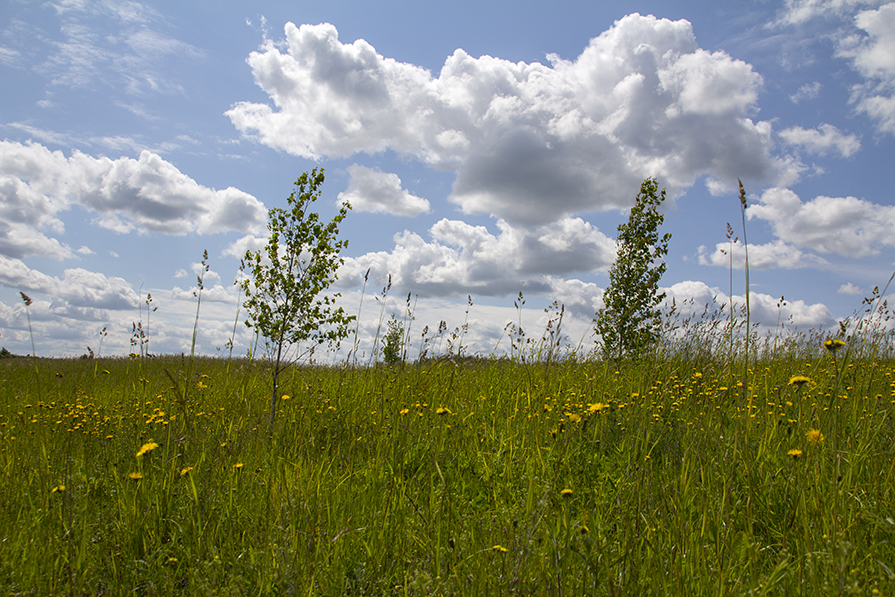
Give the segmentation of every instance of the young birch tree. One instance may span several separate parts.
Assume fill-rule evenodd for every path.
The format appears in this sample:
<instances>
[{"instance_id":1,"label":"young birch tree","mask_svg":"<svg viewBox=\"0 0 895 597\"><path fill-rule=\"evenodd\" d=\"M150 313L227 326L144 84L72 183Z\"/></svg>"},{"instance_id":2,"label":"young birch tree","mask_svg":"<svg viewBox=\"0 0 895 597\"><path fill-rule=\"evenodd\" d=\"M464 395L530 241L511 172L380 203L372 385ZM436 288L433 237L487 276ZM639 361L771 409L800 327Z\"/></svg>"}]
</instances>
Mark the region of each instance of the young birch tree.
<instances>
[{"instance_id":1,"label":"young birch tree","mask_svg":"<svg viewBox=\"0 0 895 597\"><path fill-rule=\"evenodd\" d=\"M597 313L596 330L601 337L604 357L614 359L626 357L636 357L655 347L659 340L661 321L659 306L667 294L659 291L658 283L667 268L663 258L668 252L669 232L660 237L658 229L665 219L658 210L665 198L665 189L659 193L656 179L648 178L643 182L634 207L630 211L628 223L618 226L617 257L609 272L610 282L603 295L604 305Z\"/></svg>"},{"instance_id":2,"label":"young birch tree","mask_svg":"<svg viewBox=\"0 0 895 597\"><path fill-rule=\"evenodd\" d=\"M246 325L254 329L268 342L273 362L270 424L275 420L278 397L279 376L294 360L289 356L291 347L306 341L318 344L328 341L337 342L347 335L347 326L355 317L346 315L341 307L335 307L334 300L340 295L323 293L337 278L337 269L345 261L338 254L349 243L338 239L338 226L351 207L345 202L331 222L321 222L317 213L309 209L320 196L325 170L315 168L310 173L303 173L295 183L295 188L288 198L288 209L273 208L268 211L269 238L264 250L247 251L242 265L249 275L239 283L246 296L244 304L247 311Z\"/></svg>"}]
</instances>

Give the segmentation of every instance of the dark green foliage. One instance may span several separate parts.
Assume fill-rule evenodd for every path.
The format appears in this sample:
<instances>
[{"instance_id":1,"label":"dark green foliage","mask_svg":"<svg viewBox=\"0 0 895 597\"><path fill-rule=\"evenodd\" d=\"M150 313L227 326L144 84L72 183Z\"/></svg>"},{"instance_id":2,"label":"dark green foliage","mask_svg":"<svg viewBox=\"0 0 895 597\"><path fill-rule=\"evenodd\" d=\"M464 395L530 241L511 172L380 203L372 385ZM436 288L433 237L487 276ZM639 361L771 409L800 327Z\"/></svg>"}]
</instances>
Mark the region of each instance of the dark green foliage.
<instances>
[{"instance_id":1,"label":"dark green foliage","mask_svg":"<svg viewBox=\"0 0 895 597\"><path fill-rule=\"evenodd\" d=\"M338 226L351 207L345 203L330 223L321 222L317 213L310 211L311 205L320 197L325 171L315 168L309 173L303 173L295 183L295 188L288 198L288 209L273 208L268 211L270 236L264 250L247 251L242 265L250 274L240 285L247 296L244 305L248 311L246 323L269 342L275 364L272 376L271 422L276 412L278 378L286 363L291 362L287 355L290 347L306 341L316 344L339 341L347 335L347 325L355 318L345 314L341 307L335 307L334 300L339 294L327 295L322 293L337 279L337 270L344 260L338 255L347 245L347 240L338 240Z\"/></svg>"},{"instance_id":2,"label":"dark green foliage","mask_svg":"<svg viewBox=\"0 0 895 597\"><path fill-rule=\"evenodd\" d=\"M402 362L404 356L403 352L404 334L403 324L397 320L393 313L387 324L387 329L382 350L385 364L392 366Z\"/></svg>"},{"instance_id":3,"label":"dark green foliage","mask_svg":"<svg viewBox=\"0 0 895 597\"><path fill-rule=\"evenodd\" d=\"M658 210L665 198L665 189L659 194L657 180L650 178L643 182L634 207L630 211L628 223L618 226L617 258L610 270L610 283L603 296L605 306L597 313L596 330L601 337L604 357L614 359L639 356L647 352L657 344L660 337L661 315L659 306L666 296L664 292L660 292L658 284L667 267L662 258L668 253L669 232L660 237L658 229L665 219Z\"/></svg>"}]
</instances>

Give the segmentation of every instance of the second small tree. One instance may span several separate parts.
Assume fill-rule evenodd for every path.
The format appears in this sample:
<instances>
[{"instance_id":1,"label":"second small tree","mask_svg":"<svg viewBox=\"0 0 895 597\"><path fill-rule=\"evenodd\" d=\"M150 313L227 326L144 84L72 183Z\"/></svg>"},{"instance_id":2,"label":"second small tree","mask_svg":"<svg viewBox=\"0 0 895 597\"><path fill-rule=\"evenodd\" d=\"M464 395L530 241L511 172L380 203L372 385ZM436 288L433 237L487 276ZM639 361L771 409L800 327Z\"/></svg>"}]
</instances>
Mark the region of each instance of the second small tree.
<instances>
[{"instance_id":1,"label":"second small tree","mask_svg":"<svg viewBox=\"0 0 895 597\"><path fill-rule=\"evenodd\" d=\"M602 350L604 358L615 359L640 356L655 347L660 338L661 314L659 306L667 294L659 291L658 283L667 268L663 258L668 252L668 243L672 234L659 235L658 228L665 220L658 210L665 198L665 189L659 193L656 179L649 178L643 181L635 206L631 209L628 222L618 227L617 258L609 272L610 282L603 295L604 306L598 311L595 327L602 340Z\"/></svg>"},{"instance_id":2,"label":"second small tree","mask_svg":"<svg viewBox=\"0 0 895 597\"><path fill-rule=\"evenodd\" d=\"M341 307L335 307L334 300L339 294L322 294L337 278L336 271L344 260L338 256L348 241L338 239L338 226L351 207L345 202L331 222L321 222L317 213L310 210L311 205L319 198L324 180L324 169L314 169L309 173L303 173L295 183L295 188L288 198L288 209L273 208L268 211L269 238L263 250L247 251L242 264L249 274L240 284L246 296L244 305L248 311L247 323L269 342L273 363L270 420L272 426L275 417L278 398L278 383L280 374L293 360L287 357L292 346L304 341L320 344L326 341L336 342L347 336L347 325L355 318L345 314Z\"/></svg>"}]
</instances>

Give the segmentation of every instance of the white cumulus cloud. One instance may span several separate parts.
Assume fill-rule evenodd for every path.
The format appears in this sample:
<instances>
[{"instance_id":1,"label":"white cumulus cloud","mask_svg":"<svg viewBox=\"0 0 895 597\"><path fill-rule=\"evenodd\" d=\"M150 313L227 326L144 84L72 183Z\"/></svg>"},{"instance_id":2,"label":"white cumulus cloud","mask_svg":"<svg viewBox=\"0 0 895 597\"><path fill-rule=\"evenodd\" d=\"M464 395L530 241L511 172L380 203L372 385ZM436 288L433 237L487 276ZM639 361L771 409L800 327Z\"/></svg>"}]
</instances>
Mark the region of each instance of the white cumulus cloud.
<instances>
[{"instance_id":1,"label":"white cumulus cloud","mask_svg":"<svg viewBox=\"0 0 895 597\"><path fill-rule=\"evenodd\" d=\"M40 144L0 141L0 254L18 258L33 255L67 258L73 255L72 250L52 237L65 230L59 214L73 205L78 205L97 214L99 225L120 232L136 231L180 235L190 233L209 234L230 231L253 232L262 230L266 221L266 210L256 198L235 188L217 190L202 186L154 153L143 151L137 160L123 157L115 160L103 157L96 158L74 150L68 159L60 151L51 151Z\"/></svg>"},{"instance_id":2,"label":"white cumulus cloud","mask_svg":"<svg viewBox=\"0 0 895 597\"><path fill-rule=\"evenodd\" d=\"M551 224L539 226L527 230L513 227L505 221L497 221L499 234L495 235L482 226L473 226L462 221L442 219L429 230L431 242L408 230L395 236L395 248L390 252L378 252L347 259L339 272L339 285L348 288L360 285L369 268L376 280L391 275L396 292L411 292L427 297L452 297L470 294L484 296L499 296L520 291L546 292L554 285L553 278L577 272L605 271L615 258L615 242L579 218L570 218Z\"/></svg>"},{"instance_id":3,"label":"white cumulus cloud","mask_svg":"<svg viewBox=\"0 0 895 597\"><path fill-rule=\"evenodd\" d=\"M806 253L793 245L778 239L770 243L758 244L749 244L748 249L748 262L750 270L759 270L775 268L796 269L829 265L827 261L811 253ZM728 242L716 243L715 250L710 253L704 245L700 247L697 254L698 262L702 265L708 265L733 268L739 270L745 269L746 261L746 246L739 242L732 245Z\"/></svg>"},{"instance_id":4,"label":"white cumulus cloud","mask_svg":"<svg viewBox=\"0 0 895 597\"><path fill-rule=\"evenodd\" d=\"M895 247L895 237L891 234L895 225L895 206L881 205L853 197L833 197L819 196L805 203L790 189L772 188L763 193L758 203L750 205L747 210L749 218L758 218L768 221L777 237L783 242L823 253L831 253L854 258L860 258L878 254L882 247ZM752 251L750 246L750 267Z\"/></svg>"},{"instance_id":5,"label":"white cumulus cloud","mask_svg":"<svg viewBox=\"0 0 895 597\"><path fill-rule=\"evenodd\" d=\"M137 294L127 282L121 278L115 277L110 278L100 273L87 271L81 268L66 269L61 279L30 268L19 260L0 256L0 284L21 291L38 293L49 297L51 304L58 305L62 304L78 308L103 309L131 309L137 307L139 300Z\"/></svg>"},{"instance_id":6,"label":"white cumulus cloud","mask_svg":"<svg viewBox=\"0 0 895 597\"><path fill-rule=\"evenodd\" d=\"M347 202L357 211L380 213L388 213L394 215L412 217L429 212L430 208L429 202L423 198L415 196L401 186L401 179L395 173L386 173L359 165L354 164L348 167L350 178L349 185L346 191L338 195L338 201L340 205Z\"/></svg>"},{"instance_id":7,"label":"white cumulus cloud","mask_svg":"<svg viewBox=\"0 0 895 597\"><path fill-rule=\"evenodd\" d=\"M383 57L365 40L342 44L334 25L286 25L283 46L270 41L247 58L258 85L270 96L271 104L240 102L227 112L234 126L245 135L274 148L309 159L390 150L457 173L450 199L469 214L491 214L512 224L533 226L558 221L575 214L630 206L635 198L631 192L646 177L655 175L673 198L706 174L731 184L738 178L790 182L798 173L788 161L773 157L771 123L752 121L763 79L749 65L722 52L709 52L698 47L690 23L633 14L620 20L590 43L574 61L548 55L549 64L512 62L488 56L476 58L459 49L449 56L437 76L418 66Z\"/></svg>"},{"instance_id":8,"label":"white cumulus cloud","mask_svg":"<svg viewBox=\"0 0 895 597\"><path fill-rule=\"evenodd\" d=\"M798 126L783 130L778 133L788 144L801 147L808 153L823 155L828 153L832 150L837 152L843 157L849 157L860 149L860 141L855 134L845 135L834 126L829 124L822 124L816 129L805 129Z\"/></svg>"},{"instance_id":9,"label":"white cumulus cloud","mask_svg":"<svg viewBox=\"0 0 895 597\"><path fill-rule=\"evenodd\" d=\"M821 303L808 304L803 300L785 300L781 301L781 297L755 292L750 292L751 321L765 330L771 329L776 330L779 323L784 322L807 329L828 328L836 323L828 307ZM694 315L698 316L708 304L710 311L732 301L735 312L745 304L745 295L728 296L717 288L708 286L704 282L688 280L663 289L667 295L665 303L666 308L674 300L682 317Z\"/></svg>"},{"instance_id":10,"label":"white cumulus cloud","mask_svg":"<svg viewBox=\"0 0 895 597\"><path fill-rule=\"evenodd\" d=\"M852 283L842 284L838 289L836 293L856 296L864 293L864 290L857 286Z\"/></svg>"}]
</instances>

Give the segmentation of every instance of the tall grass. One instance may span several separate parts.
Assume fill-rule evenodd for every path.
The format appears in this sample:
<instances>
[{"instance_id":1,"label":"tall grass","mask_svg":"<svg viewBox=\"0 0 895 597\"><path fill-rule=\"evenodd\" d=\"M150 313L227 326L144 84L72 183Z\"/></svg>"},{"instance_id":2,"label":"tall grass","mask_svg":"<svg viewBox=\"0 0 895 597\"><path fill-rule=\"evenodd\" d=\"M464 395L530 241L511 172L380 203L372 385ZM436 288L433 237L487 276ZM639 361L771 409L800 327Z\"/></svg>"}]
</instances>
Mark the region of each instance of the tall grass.
<instances>
[{"instance_id":1,"label":"tall grass","mask_svg":"<svg viewBox=\"0 0 895 597\"><path fill-rule=\"evenodd\" d=\"M511 358L464 358L461 335L451 339L444 359L422 336L427 358L399 366L294 366L283 374L276 423L268 428L270 364L258 360L158 357L48 360L3 359L0 372L0 589L11 594L188 595L607 595L894 594L895 590L895 421L895 360L884 289L843 325L844 352L827 351L822 332L760 335L743 323L745 313L724 305L677 305L668 313L661 352L642 361L613 364L558 350L563 309L555 310L540 342L525 337L520 319L511 331ZM748 382L739 388L727 362L731 340L739 356L749 341Z\"/></svg>"}]
</instances>

